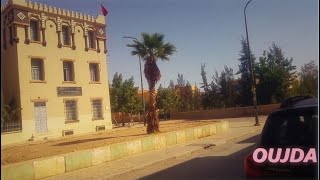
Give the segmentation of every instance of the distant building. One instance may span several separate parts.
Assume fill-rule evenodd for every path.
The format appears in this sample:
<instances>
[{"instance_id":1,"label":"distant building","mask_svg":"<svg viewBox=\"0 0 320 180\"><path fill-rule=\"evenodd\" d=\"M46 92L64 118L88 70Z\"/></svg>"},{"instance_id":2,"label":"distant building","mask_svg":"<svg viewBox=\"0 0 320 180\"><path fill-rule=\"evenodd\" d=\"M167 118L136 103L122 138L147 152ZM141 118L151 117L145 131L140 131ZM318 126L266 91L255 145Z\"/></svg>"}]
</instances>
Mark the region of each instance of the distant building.
<instances>
[{"instance_id":1,"label":"distant building","mask_svg":"<svg viewBox=\"0 0 320 180\"><path fill-rule=\"evenodd\" d=\"M149 95L149 90L144 90L143 93L144 101L147 103L149 103L149 98L150 100ZM142 90L139 89L137 93L138 98L139 97L142 97Z\"/></svg>"},{"instance_id":2,"label":"distant building","mask_svg":"<svg viewBox=\"0 0 320 180\"><path fill-rule=\"evenodd\" d=\"M106 30L105 17L101 15L95 17L72 11L58 8L39 3L21 0L10 0L1 6L1 45L4 104L12 104L22 109L17 118L9 122L4 122L1 127L1 145L24 142L31 138L37 140L76 134L87 133L112 128L106 58Z\"/></svg>"}]
</instances>

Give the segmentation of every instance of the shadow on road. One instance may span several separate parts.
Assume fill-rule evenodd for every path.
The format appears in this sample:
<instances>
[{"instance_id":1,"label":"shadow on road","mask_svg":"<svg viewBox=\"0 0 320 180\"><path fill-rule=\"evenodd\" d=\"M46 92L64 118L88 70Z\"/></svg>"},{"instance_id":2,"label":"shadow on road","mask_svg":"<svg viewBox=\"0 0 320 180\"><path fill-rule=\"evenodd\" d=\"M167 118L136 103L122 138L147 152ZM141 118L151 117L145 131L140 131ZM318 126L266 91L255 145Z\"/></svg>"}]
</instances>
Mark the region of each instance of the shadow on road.
<instances>
[{"instance_id":1,"label":"shadow on road","mask_svg":"<svg viewBox=\"0 0 320 180\"><path fill-rule=\"evenodd\" d=\"M243 169L243 163L244 159L248 154L252 152L256 143L260 141L260 134L254 136L241 141L235 144L243 144L248 143L253 144L231 154L227 155L216 156L212 153L204 157L198 157L182 163L163 170L147 176L139 179L141 180L164 180L162 179L171 180L181 179L186 180L192 179L205 180L209 179L218 180L246 180ZM257 179L249 179L252 180L270 180L270 178L259 178ZM286 178L280 178L283 179L288 179ZM271 178L274 179L278 178Z\"/></svg>"},{"instance_id":2,"label":"shadow on road","mask_svg":"<svg viewBox=\"0 0 320 180\"><path fill-rule=\"evenodd\" d=\"M227 156L215 156L199 157L180 164L147 176L141 178L141 180L170 179L208 179L227 180L231 179L235 180L240 179L245 179L243 172L243 160L246 155L253 149L253 145Z\"/></svg>"},{"instance_id":3,"label":"shadow on road","mask_svg":"<svg viewBox=\"0 0 320 180\"><path fill-rule=\"evenodd\" d=\"M254 144L241 150L226 156L214 156L213 152L212 155L213 156L199 157L174 166L164 170L158 172L144 177L139 180L170 179L208 179L227 180L231 179L234 180L241 179L245 179L243 171L243 161L246 155L251 152L255 144ZM254 136L237 143L256 143L260 138L260 134L255 136Z\"/></svg>"},{"instance_id":4,"label":"shadow on road","mask_svg":"<svg viewBox=\"0 0 320 180\"><path fill-rule=\"evenodd\" d=\"M256 135L251 137L247 139L237 142L237 144L250 143L256 143L260 141L261 135L262 134L258 134Z\"/></svg>"}]
</instances>

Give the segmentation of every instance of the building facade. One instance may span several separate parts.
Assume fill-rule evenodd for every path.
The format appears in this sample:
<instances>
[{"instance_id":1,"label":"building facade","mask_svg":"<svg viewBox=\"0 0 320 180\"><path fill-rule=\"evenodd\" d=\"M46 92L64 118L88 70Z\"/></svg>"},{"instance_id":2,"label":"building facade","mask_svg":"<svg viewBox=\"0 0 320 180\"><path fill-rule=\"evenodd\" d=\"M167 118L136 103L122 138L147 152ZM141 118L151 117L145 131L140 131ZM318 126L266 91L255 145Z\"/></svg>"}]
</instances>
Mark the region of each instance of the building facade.
<instances>
[{"instance_id":1,"label":"building facade","mask_svg":"<svg viewBox=\"0 0 320 180\"><path fill-rule=\"evenodd\" d=\"M30 1L18 0L10 0L1 6L1 40L3 88L4 103L11 106L11 110L17 109L16 115L11 120L2 122L1 129L1 145L23 142L30 140L39 140L77 134L93 132L112 128L109 93L106 55L107 51L106 40L106 28L105 17L101 15L95 17Z\"/></svg>"}]
</instances>

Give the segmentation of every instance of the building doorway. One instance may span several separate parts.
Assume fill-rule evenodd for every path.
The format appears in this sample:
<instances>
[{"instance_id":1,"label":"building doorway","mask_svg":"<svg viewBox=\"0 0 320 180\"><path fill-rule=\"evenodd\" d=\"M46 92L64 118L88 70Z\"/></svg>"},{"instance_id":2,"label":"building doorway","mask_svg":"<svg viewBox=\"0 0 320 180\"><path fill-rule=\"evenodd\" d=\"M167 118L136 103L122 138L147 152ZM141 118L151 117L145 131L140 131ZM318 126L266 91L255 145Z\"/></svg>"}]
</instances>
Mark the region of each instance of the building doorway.
<instances>
[{"instance_id":1,"label":"building doorway","mask_svg":"<svg viewBox=\"0 0 320 180\"><path fill-rule=\"evenodd\" d=\"M37 133L40 132L46 132L48 131L47 124L47 117L46 106L46 102L35 102L34 104L35 120L35 129Z\"/></svg>"}]
</instances>

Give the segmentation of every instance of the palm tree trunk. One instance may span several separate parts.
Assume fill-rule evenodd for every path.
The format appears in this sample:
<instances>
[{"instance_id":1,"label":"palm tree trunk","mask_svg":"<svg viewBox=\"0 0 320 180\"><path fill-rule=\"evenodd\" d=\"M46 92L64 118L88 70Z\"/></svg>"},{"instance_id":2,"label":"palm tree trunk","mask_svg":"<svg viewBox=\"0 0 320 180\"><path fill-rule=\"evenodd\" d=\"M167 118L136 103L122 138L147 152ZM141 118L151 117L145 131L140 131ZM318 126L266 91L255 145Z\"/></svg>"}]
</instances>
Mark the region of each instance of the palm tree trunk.
<instances>
[{"instance_id":1,"label":"palm tree trunk","mask_svg":"<svg viewBox=\"0 0 320 180\"><path fill-rule=\"evenodd\" d=\"M156 102L156 97L155 86L156 82L149 82L149 98L150 104L148 116L147 132L148 134L153 133L159 132L159 120L157 115Z\"/></svg>"}]
</instances>

